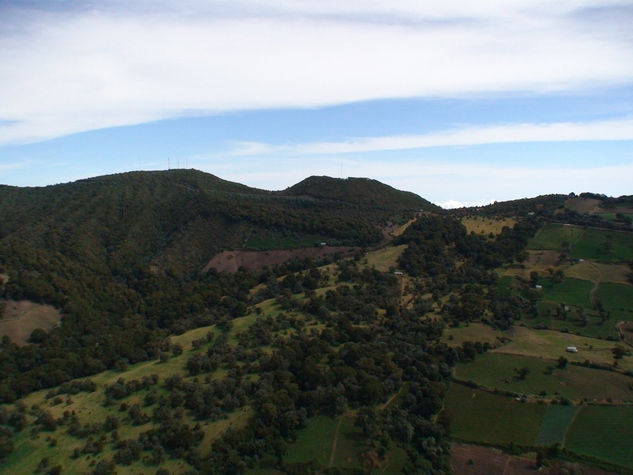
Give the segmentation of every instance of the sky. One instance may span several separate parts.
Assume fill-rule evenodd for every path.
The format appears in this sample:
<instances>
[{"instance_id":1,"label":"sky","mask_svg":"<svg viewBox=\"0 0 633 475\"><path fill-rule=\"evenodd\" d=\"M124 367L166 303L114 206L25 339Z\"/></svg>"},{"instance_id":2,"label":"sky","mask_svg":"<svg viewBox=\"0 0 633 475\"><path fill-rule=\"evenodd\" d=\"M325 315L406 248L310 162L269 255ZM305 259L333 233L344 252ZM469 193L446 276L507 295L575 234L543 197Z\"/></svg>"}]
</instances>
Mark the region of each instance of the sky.
<instances>
[{"instance_id":1,"label":"sky","mask_svg":"<svg viewBox=\"0 0 633 475\"><path fill-rule=\"evenodd\" d=\"M483 204L550 193L593 192L616 196L633 192L633 1L585 0L459 0L448 2L417 0L215 0L0 1L0 183L19 186L44 186L93 176L137 170L195 168L229 180L268 190L283 189L311 175L368 177L417 194L444 207Z\"/></svg>"}]
</instances>

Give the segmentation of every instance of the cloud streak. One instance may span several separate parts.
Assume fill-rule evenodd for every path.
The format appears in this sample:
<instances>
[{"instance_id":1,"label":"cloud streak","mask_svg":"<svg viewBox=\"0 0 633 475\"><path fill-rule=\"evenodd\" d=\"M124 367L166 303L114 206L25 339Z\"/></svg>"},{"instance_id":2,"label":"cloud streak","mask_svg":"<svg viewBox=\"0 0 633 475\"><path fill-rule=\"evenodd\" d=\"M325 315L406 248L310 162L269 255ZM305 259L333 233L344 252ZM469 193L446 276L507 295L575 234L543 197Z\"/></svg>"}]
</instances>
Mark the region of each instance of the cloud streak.
<instances>
[{"instance_id":1,"label":"cloud streak","mask_svg":"<svg viewBox=\"0 0 633 475\"><path fill-rule=\"evenodd\" d=\"M315 107L375 99L407 97L446 97L514 91L542 92L578 90L594 86L627 84L633 80L633 51L630 35L612 33L610 21L593 21L591 29L586 29L586 16L577 13L602 4L597 1L567 1L557 6L531 1L487 2L486 9L467 1L444 7L432 2L366 2L255 0L236 2L159 2L152 11L148 2L129 7L121 1L102 8L98 2L68 11L28 8L7 10L13 27L0 29L0 144L26 143L93 129L134 124L194 114L210 114L236 110L288 107Z\"/></svg>"},{"instance_id":2,"label":"cloud streak","mask_svg":"<svg viewBox=\"0 0 633 475\"><path fill-rule=\"evenodd\" d=\"M276 145L259 142L238 142L227 154L237 156L286 154L291 155L336 154L378 152L449 146L461 146L508 143L589 141L612 141L633 140L633 119L622 119L581 123L566 122L543 124L516 124L470 127L455 130L416 135L405 135L357 138L338 142L317 142L287 145Z\"/></svg>"}]
</instances>

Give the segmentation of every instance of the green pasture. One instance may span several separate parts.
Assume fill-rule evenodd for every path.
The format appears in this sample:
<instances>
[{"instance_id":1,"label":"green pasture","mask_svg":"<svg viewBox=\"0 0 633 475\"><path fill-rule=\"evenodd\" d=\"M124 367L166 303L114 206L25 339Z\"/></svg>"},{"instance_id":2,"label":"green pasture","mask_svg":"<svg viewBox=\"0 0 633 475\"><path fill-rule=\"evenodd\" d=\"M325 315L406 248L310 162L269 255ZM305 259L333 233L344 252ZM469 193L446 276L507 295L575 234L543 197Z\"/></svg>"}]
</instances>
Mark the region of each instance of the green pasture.
<instances>
[{"instance_id":1,"label":"green pasture","mask_svg":"<svg viewBox=\"0 0 633 475\"><path fill-rule=\"evenodd\" d=\"M543 226L529 242L526 249L534 250L538 250L542 249L547 250L563 250L563 243L567 242L573 245L580 240L584 231L583 229L578 227L555 224L547 224Z\"/></svg>"},{"instance_id":2,"label":"green pasture","mask_svg":"<svg viewBox=\"0 0 633 475\"><path fill-rule=\"evenodd\" d=\"M605 400L609 398L620 401L633 401L633 392L628 386L633 382L632 378L617 372L594 369L569 364L563 369L556 368L557 361L525 356L489 352L478 356L473 362L459 364L455 369L455 378L464 381L473 381L490 389L498 389L523 394L541 395L548 398L560 396L573 400L586 398L590 400ZM519 379L516 369L526 368L530 371L524 379Z\"/></svg>"},{"instance_id":3,"label":"green pasture","mask_svg":"<svg viewBox=\"0 0 633 475\"><path fill-rule=\"evenodd\" d=\"M401 245L385 247L374 251L370 251L365 254L364 262L367 266L372 267L381 272L387 272L396 267L398 260L406 248L406 244Z\"/></svg>"},{"instance_id":4,"label":"green pasture","mask_svg":"<svg viewBox=\"0 0 633 475\"><path fill-rule=\"evenodd\" d=\"M600 285L596 293L597 298L601 301L604 307L609 310L616 310L633 311L633 286L616 284L605 283Z\"/></svg>"},{"instance_id":5,"label":"green pasture","mask_svg":"<svg viewBox=\"0 0 633 475\"><path fill-rule=\"evenodd\" d=\"M556 317L556 311L561 305L550 302L537 302L538 316L525 321L533 328L545 328L565 332L569 332L591 338L614 339L618 339L618 333L615 325L617 321L613 316L604 322L600 317L599 312L583 308L584 315L588 318L586 326L578 317L578 307L570 307L565 320Z\"/></svg>"},{"instance_id":6,"label":"green pasture","mask_svg":"<svg viewBox=\"0 0 633 475\"><path fill-rule=\"evenodd\" d=\"M467 441L495 444L507 444L511 443L528 446L533 445L538 434L545 410L547 406L543 404L534 404L522 403L512 398L473 389L463 385L452 383L445 398L445 409L450 417L451 425L451 435L456 438Z\"/></svg>"},{"instance_id":7,"label":"green pasture","mask_svg":"<svg viewBox=\"0 0 633 475\"><path fill-rule=\"evenodd\" d=\"M551 446L555 444L564 445L565 439L569 426L580 409L578 406L566 405L556 405L552 404L547 406L535 444L538 446Z\"/></svg>"},{"instance_id":8,"label":"green pasture","mask_svg":"<svg viewBox=\"0 0 633 475\"><path fill-rule=\"evenodd\" d=\"M560 303L582 307L591 307L591 291L593 284L585 280L570 278L564 278L560 283L548 278L538 280L543 287L540 291L540 301Z\"/></svg>"},{"instance_id":9,"label":"green pasture","mask_svg":"<svg viewBox=\"0 0 633 475\"><path fill-rule=\"evenodd\" d=\"M570 225L548 224L541 228L528 244L528 249L539 249L564 250L564 243L568 243L571 247L570 257L574 258L593 259L605 262L611 262L630 261L633 257L633 234L628 232L620 231L585 228Z\"/></svg>"},{"instance_id":10,"label":"green pasture","mask_svg":"<svg viewBox=\"0 0 633 475\"><path fill-rule=\"evenodd\" d=\"M284 461L289 464L300 463L304 463L313 460L317 461L322 466L327 467L329 463L332 449L332 445L339 420L332 417L319 415L311 418L306 427L298 431L297 436L297 440L288 446L288 450Z\"/></svg>"},{"instance_id":11,"label":"green pasture","mask_svg":"<svg viewBox=\"0 0 633 475\"><path fill-rule=\"evenodd\" d=\"M362 465L361 452L366 448L365 443L365 439L361 429L355 426L355 416L351 414L346 414L341 417L336 450L333 457L333 466L341 468L361 469Z\"/></svg>"},{"instance_id":12,"label":"green pasture","mask_svg":"<svg viewBox=\"0 0 633 475\"><path fill-rule=\"evenodd\" d=\"M565 445L567 449L579 454L593 457L628 468L633 470L633 406L584 406L579 411L569 431Z\"/></svg>"}]
</instances>

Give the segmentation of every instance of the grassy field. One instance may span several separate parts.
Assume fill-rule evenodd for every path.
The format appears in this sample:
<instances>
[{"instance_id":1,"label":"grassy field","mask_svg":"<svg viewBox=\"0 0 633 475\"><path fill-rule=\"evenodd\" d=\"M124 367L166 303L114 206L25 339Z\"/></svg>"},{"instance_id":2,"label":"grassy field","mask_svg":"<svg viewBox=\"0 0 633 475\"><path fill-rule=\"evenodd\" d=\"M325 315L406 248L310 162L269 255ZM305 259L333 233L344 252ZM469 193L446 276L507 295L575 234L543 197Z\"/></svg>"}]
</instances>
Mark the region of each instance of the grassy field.
<instances>
[{"instance_id":1,"label":"grassy field","mask_svg":"<svg viewBox=\"0 0 633 475\"><path fill-rule=\"evenodd\" d=\"M4 314L0 320L0 337L7 335L14 343L21 345L26 344L28 339L33 331L38 328L48 331L60 322L61 318L60 312L51 305L43 305L28 301L16 301L10 300L5 302Z\"/></svg>"},{"instance_id":2,"label":"grassy field","mask_svg":"<svg viewBox=\"0 0 633 475\"><path fill-rule=\"evenodd\" d=\"M407 246L406 244L402 245L385 247L374 251L367 252L365 255L366 265L370 267L375 267L377 271L387 272L397 267L397 261Z\"/></svg>"},{"instance_id":3,"label":"grassy field","mask_svg":"<svg viewBox=\"0 0 633 475\"><path fill-rule=\"evenodd\" d=\"M503 332L495 329L488 325L475 322L467 326L453 327L449 327L444 330L441 340L445 343L451 346L461 346L465 341L480 342L484 343L487 342L495 346L501 343L499 339L503 337Z\"/></svg>"},{"instance_id":4,"label":"grassy field","mask_svg":"<svg viewBox=\"0 0 633 475\"><path fill-rule=\"evenodd\" d=\"M538 435L534 445L543 446L550 446L554 444L564 445L565 439L569 426L576 416L580 408L577 406L567 405L548 405L544 415Z\"/></svg>"},{"instance_id":5,"label":"grassy field","mask_svg":"<svg viewBox=\"0 0 633 475\"><path fill-rule=\"evenodd\" d=\"M620 373L569 365L564 369L557 369L555 361L538 358L489 352L478 356L473 362L459 364L455 369L455 378L464 381L473 381L488 388L504 390L524 394L542 395L546 397L560 396L574 400L586 398L590 400L604 400L609 399L625 401L633 401L633 392L629 387L633 379ZM518 379L517 368L526 368L530 371L524 379Z\"/></svg>"},{"instance_id":6,"label":"grassy field","mask_svg":"<svg viewBox=\"0 0 633 475\"><path fill-rule=\"evenodd\" d=\"M346 414L341 416L335 450L333 446L332 466L342 468L350 468L361 469L363 461L360 456L365 447L364 442L364 438L361 429L354 426L355 416L351 414Z\"/></svg>"},{"instance_id":7,"label":"grassy field","mask_svg":"<svg viewBox=\"0 0 633 475\"><path fill-rule=\"evenodd\" d=\"M627 264L608 264L590 261L585 261L573 265L565 270L565 276L573 278L587 280L594 282L607 283L628 284L628 275L632 272Z\"/></svg>"},{"instance_id":8,"label":"grassy field","mask_svg":"<svg viewBox=\"0 0 633 475\"><path fill-rule=\"evenodd\" d=\"M543 226L529 242L527 248L531 250L555 250L559 251L563 250L563 243L567 242L573 245L578 242L584 233L584 229L569 225L547 224Z\"/></svg>"},{"instance_id":9,"label":"grassy field","mask_svg":"<svg viewBox=\"0 0 633 475\"><path fill-rule=\"evenodd\" d=\"M488 235L491 233L495 235L499 235L504 227L508 227L512 228L516 223L516 220L511 218L492 218L480 216L469 216L461 219L461 223L465 226L468 233L474 232L476 234Z\"/></svg>"},{"instance_id":10,"label":"grassy field","mask_svg":"<svg viewBox=\"0 0 633 475\"><path fill-rule=\"evenodd\" d=\"M449 388L445 401L445 408L451 420L451 435L461 440L494 444L508 444L512 442L518 445L533 445L538 433L545 410L547 406L543 404L528 404L519 402L514 399L477 390L458 384L452 383Z\"/></svg>"},{"instance_id":11,"label":"grassy field","mask_svg":"<svg viewBox=\"0 0 633 475\"><path fill-rule=\"evenodd\" d=\"M571 247L570 257L574 258L593 259L604 262L620 262L633 260L633 235L628 232L594 229L587 229L569 225L547 224L540 229L535 236L528 244L528 250L546 249L562 251L566 247L563 245L566 241Z\"/></svg>"},{"instance_id":12,"label":"grassy field","mask_svg":"<svg viewBox=\"0 0 633 475\"><path fill-rule=\"evenodd\" d=\"M580 362L588 360L598 364L611 365L613 361L612 349L616 346L614 342L549 330L538 330L521 327L515 327L509 335L512 341L491 351L508 354L513 354L550 359L556 359L561 356L565 356L568 360ZM618 364L623 370L633 370L633 357L625 356ZM574 346L578 348L578 353L569 353L565 351L567 346Z\"/></svg>"},{"instance_id":13,"label":"grassy field","mask_svg":"<svg viewBox=\"0 0 633 475\"><path fill-rule=\"evenodd\" d=\"M314 416L309 422L305 428L298 431L297 440L288 446L288 452L284 462L291 464L296 463L304 463L314 459L321 465L327 467L329 463L332 450L332 443L335 435L339 420L326 416Z\"/></svg>"},{"instance_id":14,"label":"grassy field","mask_svg":"<svg viewBox=\"0 0 633 475\"><path fill-rule=\"evenodd\" d=\"M613 310L624 310L633 311L633 286L629 285L611 284L606 283L600 285L597 291L597 296L602 302L606 309Z\"/></svg>"},{"instance_id":15,"label":"grassy field","mask_svg":"<svg viewBox=\"0 0 633 475\"><path fill-rule=\"evenodd\" d=\"M545 302L562 303L582 307L591 307L591 291L593 287L592 283L585 280L566 278L560 282L556 282L548 278L538 280L543 287L540 292L540 300Z\"/></svg>"},{"instance_id":16,"label":"grassy field","mask_svg":"<svg viewBox=\"0 0 633 475\"><path fill-rule=\"evenodd\" d=\"M633 438L633 407L628 406L586 406L581 408L574 422L569 431L565 446L570 450L577 453L590 456L628 468L633 470L633 454L631 442Z\"/></svg>"},{"instance_id":17,"label":"grassy field","mask_svg":"<svg viewBox=\"0 0 633 475\"><path fill-rule=\"evenodd\" d=\"M591 338L604 339L609 339L613 340L618 338L618 333L615 319L608 320L603 323L597 311L586 311L587 323L586 325L579 320L574 308L571 308L569 319L563 320L555 317L555 310L560 305L544 302L538 302L537 306L539 313L538 317L529 319L528 323L532 328L549 329L571 333Z\"/></svg>"}]
</instances>

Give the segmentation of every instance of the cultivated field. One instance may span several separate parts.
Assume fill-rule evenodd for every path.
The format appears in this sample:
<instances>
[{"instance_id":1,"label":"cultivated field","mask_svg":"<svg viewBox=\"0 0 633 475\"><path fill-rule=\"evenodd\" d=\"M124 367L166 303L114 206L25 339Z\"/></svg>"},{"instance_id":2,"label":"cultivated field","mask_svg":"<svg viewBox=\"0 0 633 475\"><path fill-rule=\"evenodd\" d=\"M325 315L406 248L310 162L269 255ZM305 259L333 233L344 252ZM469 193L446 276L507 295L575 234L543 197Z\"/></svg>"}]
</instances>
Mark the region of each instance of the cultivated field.
<instances>
[{"instance_id":1,"label":"cultivated field","mask_svg":"<svg viewBox=\"0 0 633 475\"><path fill-rule=\"evenodd\" d=\"M570 248L570 257L578 259L592 259L603 262L625 262L633 259L633 234L628 232L586 228L569 225L547 224L540 229L535 236L528 244L528 249L537 250L557 250L561 251Z\"/></svg>"},{"instance_id":2,"label":"cultivated field","mask_svg":"<svg viewBox=\"0 0 633 475\"><path fill-rule=\"evenodd\" d=\"M512 341L491 351L500 353L522 355L550 359L556 359L562 355L570 361L582 362L587 361L608 366L614 363L612 351L617 343L595 338L591 338L550 330L538 330L521 327L515 327L509 334ZM624 356L619 362L619 368L626 370L633 369L633 356ZM567 346L574 346L578 348L578 353L569 353L565 351Z\"/></svg>"},{"instance_id":3,"label":"cultivated field","mask_svg":"<svg viewBox=\"0 0 633 475\"><path fill-rule=\"evenodd\" d=\"M573 400L585 399L603 401L610 399L617 401L633 401L633 391L629 387L633 379L620 373L588 368L569 364L563 369L556 368L556 361L539 358L489 352L477 356L473 362L459 364L455 369L455 378L462 381L473 381L490 389L496 389L522 394L551 398L560 396ZM518 377L519 368L527 368L530 372L522 379Z\"/></svg>"},{"instance_id":4,"label":"cultivated field","mask_svg":"<svg viewBox=\"0 0 633 475\"><path fill-rule=\"evenodd\" d=\"M544 412L547 406L543 404L525 404L510 398L470 388L460 384L452 383L449 388L445 401L445 409L448 413L451 423L451 435L460 440L493 444L499 445L513 443L518 445L529 446L533 445L539 431Z\"/></svg>"},{"instance_id":5,"label":"cultivated field","mask_svg":"<svg viewBox=\"0 0 633 475\"><path fill-rule=\"evenodd\" d=\"M628 275L632 272L630 267L625 264L608 264L590 261L585 261L573 265L565 270L565 275L572 278L587 280L593 282L606 283L629 284Z\"/></svg>"},{"instance_id":6,"label":"cultivated field","mask_svg":"<svg viewBox=\"0 0 633 475\"><path fill-rule=\"evenodd\" d=\"M569 431L565 446L570 450L577 453L594 457L612 463L633 469L633 452L631 442L633 438L633 406L584 406L579 411Z\"/></svg>"}]
</instances>

